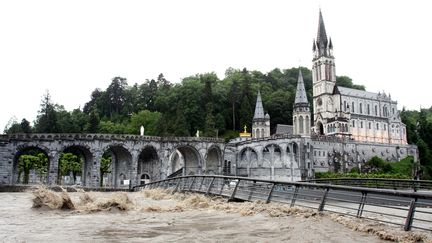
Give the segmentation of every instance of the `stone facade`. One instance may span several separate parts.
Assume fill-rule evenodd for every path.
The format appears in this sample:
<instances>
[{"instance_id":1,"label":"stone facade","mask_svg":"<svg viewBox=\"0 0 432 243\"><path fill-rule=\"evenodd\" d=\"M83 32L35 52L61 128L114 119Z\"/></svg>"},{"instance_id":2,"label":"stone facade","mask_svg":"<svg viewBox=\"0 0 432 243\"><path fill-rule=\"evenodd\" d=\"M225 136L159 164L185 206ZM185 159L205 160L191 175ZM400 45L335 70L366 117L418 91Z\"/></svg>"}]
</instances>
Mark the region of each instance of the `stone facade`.
<instances>
[{"instance_id":1,"label":"stone facade","mask_svg":"<svg viewBox=\"0 0 432 243\"><path fill-rule=\"evenodd\" d=\"M43 183L56 184L58 180L58 169L59 157L61 153L72 149L81 153L84 158L83 170L80 174L82 185L92 187L100 186L100 164L102 156L107 150L111 151L113 160L110 172L104 180L105 185L112 187L122 187L124 180L131 180L132 184L139 184L141 179L157 180L166 178L171 174L181 169L182 174L220 174L222 170L222 161L225 146L223 140L211 138L172 138L149 137L130 135L83 134L17 134L0 136L0 184L14 184L18 182L18 157L28 149L38 149L47 155L49 159L48 174Z\"/></svg>"},{"instance_id":2,"label":"stone facade","mask_svg":"<svg viewBox=\"0 0 432 243\"><path fill-rule=\"evenodd\" d=\"M322 135L349 136L358 141L397 144L407 144L407 140L406 127L401 121L396 101L391 100L391 96L384 93L375 93L342 87L338 87L336 84L335 62L333 54L333 45L331 39L327 38L324 22L320 11L317 39L313 43L313 63L312 67L313 89L314 127L312 128L315 134Z\"/></svg>"}]
</instances>

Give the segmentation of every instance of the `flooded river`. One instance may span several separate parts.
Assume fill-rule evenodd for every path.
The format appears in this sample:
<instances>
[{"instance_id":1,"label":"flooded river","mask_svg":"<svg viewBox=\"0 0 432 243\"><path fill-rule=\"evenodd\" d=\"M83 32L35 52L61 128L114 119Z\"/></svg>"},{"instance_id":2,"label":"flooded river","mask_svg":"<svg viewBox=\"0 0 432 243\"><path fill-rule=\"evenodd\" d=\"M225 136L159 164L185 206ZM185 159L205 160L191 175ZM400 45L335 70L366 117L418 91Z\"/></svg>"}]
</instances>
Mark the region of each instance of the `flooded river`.
<instances>
[{"instance_id":1,"label":"flooded river","mask_svg":"<svg viewBox=\"0 0 432 243\"><path fill-rule=\"evenodd\" d=\"M377 236L352 230L334 221L327 215L320 215L313 211L261 203L227 203L222 198L210 199L200 195L170 194L159 191L132 193L105 193L93 192L55 193L42 188L38 192L10 193L0 193L0 242L153 242L293 242L383 242Z\"/></svg>"}]
</instances>

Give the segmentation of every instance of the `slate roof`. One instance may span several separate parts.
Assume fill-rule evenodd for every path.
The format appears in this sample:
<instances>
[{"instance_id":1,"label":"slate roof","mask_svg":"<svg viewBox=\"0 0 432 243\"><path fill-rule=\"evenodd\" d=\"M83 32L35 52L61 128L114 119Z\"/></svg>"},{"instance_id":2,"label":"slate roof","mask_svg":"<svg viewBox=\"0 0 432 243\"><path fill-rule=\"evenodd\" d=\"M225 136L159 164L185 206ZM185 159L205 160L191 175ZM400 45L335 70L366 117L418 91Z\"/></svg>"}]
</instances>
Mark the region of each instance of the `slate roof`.
<instances>
[{"instance_id":1,"label":"slate roof","mask_svg":"<svg viewBox=\"0 0 432 243\"><path fill-rule=\"evenodd\" d=\"M276 132L275 134L280 135L287 134L292 135L293 133L293 127L292 125L278 124L277 123Z\"/></svg>"},{"instance_id":2,"label":"slate roof","mask_svg":"<svg viewBox=\"0 0 432 243\"><path fill-rule=\"evenodd\" d=\"M260 91L258 91L257 99L256 104L255 111L253 119L258 119L262 118L263 119L265 118L264 111L263 107L262 102Z\"/></svg>"},{"instance_id":3,"label":"slate roof","mask_svg":"<svg viewBox=\"0 0 432 243\"><path fill-rule=\"evenodd\" d=\"M298 78L296 94L295 99L295 104L307 104L309 103L307 97L304 84L302 73L300 68L299 70L299 74Z\"/></svg>"},{"instance_id":4,"label":"slate roof","mask_svg":"<svg viewBox=\"0 0 432 243\"><path fill-rule=\"evenodd\" d=\"M373 99L377 99L381 98L378 93L376 93L360 90L343 87L338 86L337 88L340 94L344 96L348 96L355 97Z\"/></svg>"}]
</instances>

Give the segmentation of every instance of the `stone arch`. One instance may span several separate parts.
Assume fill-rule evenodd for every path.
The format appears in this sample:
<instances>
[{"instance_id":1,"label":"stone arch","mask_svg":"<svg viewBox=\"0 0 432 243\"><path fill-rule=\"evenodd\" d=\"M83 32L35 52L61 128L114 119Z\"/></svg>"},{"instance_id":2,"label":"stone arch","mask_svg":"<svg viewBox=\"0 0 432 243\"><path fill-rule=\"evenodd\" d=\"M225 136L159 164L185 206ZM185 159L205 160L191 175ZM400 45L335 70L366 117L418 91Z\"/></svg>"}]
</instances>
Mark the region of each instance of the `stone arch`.
<instances>
[{"instance_id":1,"label":"stone arch","mask_svg":"<svg viewBox=\"0 0 432 243\"><path fill-rule=\"evenodd\" d=\"M146 183L150 182L150 178L151 179L149 175L146 173L142 173L144 174L141 174L139 178L140 178L139 184L142 185L146 184Z\"/></svg>"},{"instance_id":2,"label":"stone arch","mask_svg":"<svg viewBox=\"0 0 432 243\"><path fill-rule=\"evenodd\" d=\"M269 144L265 146L263 150L263 158L264 166L272 166L281 167L282 165L282 150L280 146L276 144Z\"/></svg>"},{"instance_id":3,"label":"stone arch","mask_svg":"<svg viewBox=\"0 0 432 243\"><path fill-rule=\"evenodd\" d=\"M299 147L296 142L293 142L292 144L293 152L294 156L297 156L299 152Z\"/></svg>"},{"instance_id":4,"label":"stone arch","mask_svg":"<svg viewBox=\"0 0 432 243\"><path fill-rule=\"evenodd\" d=\"M253 148L247 147L243 149L239 152L240 155L239 162L240 160L239 167L247 168L245 167L257 167L258 165L258 154Z\"/></svg>"},{"instance_id":5,"label":"stone arch","mask_svg":"<svg viewBox=\"0 0 432 243\"><path fill-rule=\"evenodd\" d=\"M178 172L181 169L185 175L201 174L202 164L202 158L200 154L196 148L192 146L188 145L180 145L174 149L170 156L171 174ZM178 170L173 170L178 167L181 168Z\"/></svg>"},{"instance_id":6,"label":"stone arch","mask_svg":"<svg viewBox=\"0 0 432 243\"><path fill-rule=\"evenodd\" d=\"M147 174L149 178L148 177L149 180L160 179L161 169L160 165L159 167L158 165L159 161L159 156L158 156L156 148L152 146L145 146L140 152L138 156L137 175L140 175Z\"/></svg>"},{"instance_id":7,"label":"stone arch","mask_svg":"<svg viewBox=\"0 0 432 243\"><path fill-rule=\"evenodd\" d=\"M15 183L19 184L25 182L19 172L19 158L23 155L29 154L31 155L35 155L39 152L43 153L48 159L46 167L46 175L40 175L33 169L30 171L28 183L30 184L37 183L48 183L50 167L51 167L51 159L48 154L50 150L48 148L38 144L23 144L25 145L18 146L14 155L13 161L12 174L12 183L15 184Z\"/></svg>"},{"instance_id":8,"label":"stone arch","mask_svg":"<svg viewBox=\"0 0 432 243\"><path fill-rule=\"evenodd\" d=\"M93 166L94 157L91 151L89 146L85 145L70 144L62 148L61 152L64 153L71 153L77 156L81 159L83 160L82 168L81 173L78 173L76 178L70 178L67 184L76 184L86 186L91 186L91 173ZM58 172L59 182L60 182L62 178L60 178L60 169ZM59 157L59 169L60 167L60 155Z\"/></svg>"},{"instance_id":9,"label":"stone arch","mask_svg":"<svg viewBox=\"0 0 432 243\"><path fill-rule=\"evenodd\" d=\"M105 148L104 152L110 153L112 157L112 161L110 167L110 172L106 176L107 183L104 183L105 185L117 188L124 186L124 180L132 180L132 156L129 150L125 148L122 144L110 144ZM105 178L101 178L102 181Z\"/></svg>"},{"instance_id":10,"label":"stone arch","mask_svg":"<svg viewBox=\"0 0 432 243\"><path fill-rule=\"evenodd\" d=\"M324 127L321 121L318 121L317 124L317 129L318 127L317 131L318 135L324 135ZM327 132L329 132L328 130Z\"/></svg>"},{"instance_id":11,"label":"stone arch","mask_svg":"<svg viewBox=\"0 0 432 243\"><path fill-rule=\"evenodd\" d=\"M207 153L205 157L205 169L204 173L207 174L218 174L219 172L219 168L221 165L222 157L222 153L219 147L215 146L211 146L207 151Z\"/></svg>"}]
</instances>

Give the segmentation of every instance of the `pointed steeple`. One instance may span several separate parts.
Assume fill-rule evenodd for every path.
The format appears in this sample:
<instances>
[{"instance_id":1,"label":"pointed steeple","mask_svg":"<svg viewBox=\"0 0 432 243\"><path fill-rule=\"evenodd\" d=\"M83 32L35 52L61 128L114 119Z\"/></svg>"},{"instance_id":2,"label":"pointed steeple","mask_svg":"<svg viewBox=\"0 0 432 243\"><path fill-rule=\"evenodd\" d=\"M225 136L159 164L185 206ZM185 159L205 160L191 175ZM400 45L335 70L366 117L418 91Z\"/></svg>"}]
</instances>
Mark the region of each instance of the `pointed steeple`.
<instances>
[{"instance_id":1,"label":"pointed steeple","mask_svg":"<svg viewBox=\"0 0 432 243\"><path fill-rule=\"evenodd\" d=\"M320 8L319 15L318 31L317 36L317 43L319 44L321 43L325 45L323 46L327 46L328 41L327 37L324 23L321 10Z\"/></svg>"},{"instance_id":2,"label":"pointed steeple","mask_svg":"<svg viewBox=\"0 0 432 243\"><path fill-rule=\"evenodd\" d=\"M316 43L316 47L318 50L318 52L316 53L318 57L331 55L329 49L332 49L332 47L330 48L329 44L329 40L327 36L323 18L322 15L321 9L320 8L319 15L318 29ZM331 43L331 39L330 41L330 45L332 45Z\"/></svg>"},{"instance_id":3,"label":"pointed steeple","mask_svg":"<svg viewBox=\"0 0 432 243\"><path fill-rule=\"evenodd\" d=\"M297 87L296 92L295 101L294 105L295 107L304 105L309 106L309 104L306 93L303 78L302 73L300 67L299 69L299 73Z\"/></svg>"},{"instance_id":4,"label":"pointed steeple","mask_svg":"<svg viewBox=\"0 0 432 243\"><path fill-rule=\"evenodd\" d=\"M258 92L256 104L255 111L253 119L260 118L265 118L264 115L264 111L262 103L261 95L259 89Z\"/></svg>"}]
</instances>

